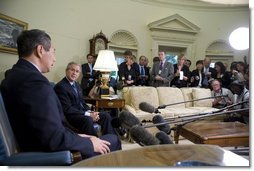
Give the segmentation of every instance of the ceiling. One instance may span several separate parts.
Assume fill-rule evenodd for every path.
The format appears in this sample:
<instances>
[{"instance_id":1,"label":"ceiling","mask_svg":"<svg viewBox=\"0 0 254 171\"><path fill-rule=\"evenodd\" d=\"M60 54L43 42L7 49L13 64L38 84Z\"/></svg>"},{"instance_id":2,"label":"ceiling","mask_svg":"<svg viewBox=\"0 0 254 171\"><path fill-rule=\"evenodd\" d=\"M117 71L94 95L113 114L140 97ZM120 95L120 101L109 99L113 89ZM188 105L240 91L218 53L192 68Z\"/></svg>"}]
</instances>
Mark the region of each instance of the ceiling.
<instances>
[{"instance_id":1,"label":"ceiling","mask_svg":"<svg viewBox=\"0 0 254 171\"><path fill-rule=\"evenodd\" d=\"M198 1L202 1L207 2L213 4L220 4L233 5L237 6L238 5L245 5L249 4L249 0L195 0Z\"/></svg>"},{"instance_id":2,"label":"ceiling","mask_svg":"<svg viewBox=\"0 0 254 171\"><path fill-rule=\"evenodd\" d=\"M225 10L232 9L240 9L245 8L243 9L249 8L249 0L131 0L133 1L146 4L155 5L165 7L187 8L191 9L210 10L218 9L222 10L227 9Z\"/></svg>"}]
</instances>

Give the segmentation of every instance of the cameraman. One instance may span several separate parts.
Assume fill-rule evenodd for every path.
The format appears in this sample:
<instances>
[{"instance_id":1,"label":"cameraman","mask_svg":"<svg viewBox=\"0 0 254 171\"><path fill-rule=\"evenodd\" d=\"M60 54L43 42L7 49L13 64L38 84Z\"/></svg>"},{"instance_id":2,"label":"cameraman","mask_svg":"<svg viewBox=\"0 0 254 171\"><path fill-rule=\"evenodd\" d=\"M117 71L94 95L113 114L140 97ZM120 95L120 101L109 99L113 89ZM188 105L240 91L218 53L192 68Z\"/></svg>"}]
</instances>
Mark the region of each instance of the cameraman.
<instances>
[{"instance_id":1,"label":"cameraman","mask_svg":"<svg viewBox=\"0 0 254 171\"><path fill-rule=\"evenodd\" d=\"M102 81L101 80L97 80L96 78L95 83L95 84L90 91L88 95L90 98L99 98L100 94L100 90L102 85ZM110 95L116 94L115 93L115 91L114 90L110 85L109 90Z\"/></svg>"}]
</instances>

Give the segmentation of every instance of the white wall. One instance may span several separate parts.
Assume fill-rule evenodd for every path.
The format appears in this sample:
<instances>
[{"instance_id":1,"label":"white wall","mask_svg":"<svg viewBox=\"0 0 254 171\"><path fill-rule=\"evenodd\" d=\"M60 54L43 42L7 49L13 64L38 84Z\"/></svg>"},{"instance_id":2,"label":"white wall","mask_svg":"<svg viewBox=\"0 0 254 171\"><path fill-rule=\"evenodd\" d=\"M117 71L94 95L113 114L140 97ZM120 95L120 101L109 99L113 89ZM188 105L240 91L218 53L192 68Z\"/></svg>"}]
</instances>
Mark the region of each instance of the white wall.
<instances>
[{"instance_id":1,"label":"white wall","mask_svg":"<svg viewBox=\"0 0 254 171\"><path fill-rule=\"evenodd\" d=\"M56 48L56 55L57 61L54 68L50 73L46 74L47 78L51 81L58 82L64 75L64 70L68 62L73 61L80 63L86 62L85 56L89 51L89 40L94 35L102 31L109 38L116 31L121 29L129 31L136 36L139 45L138 56L143 55L149 57L151 62L153 57L151 52L152 44L150 32L147 25L152 22L167 17L176 13L180 15L201 28L197 41L196 56L192 58L194 64L197 59L203 59L205 54L205 50L211 42L217 39L227 40L230 33L236 28L240 26L249 26L249 10L240 10L216 12L207 12L203 10L186 10L174 8L155 6L140 3L130 0L40 0L0 0L0 12L4 14L29 23L28 29L32 29L36 28L44 30L51 35L53 43ZM18 59L17 55L14 55L0 52L0 81L3 79L4 71L10 68ZM249 56L248 51L239 52L235 51L235 60L241 60L244 55Z\"/></svg>"}]
</instances>

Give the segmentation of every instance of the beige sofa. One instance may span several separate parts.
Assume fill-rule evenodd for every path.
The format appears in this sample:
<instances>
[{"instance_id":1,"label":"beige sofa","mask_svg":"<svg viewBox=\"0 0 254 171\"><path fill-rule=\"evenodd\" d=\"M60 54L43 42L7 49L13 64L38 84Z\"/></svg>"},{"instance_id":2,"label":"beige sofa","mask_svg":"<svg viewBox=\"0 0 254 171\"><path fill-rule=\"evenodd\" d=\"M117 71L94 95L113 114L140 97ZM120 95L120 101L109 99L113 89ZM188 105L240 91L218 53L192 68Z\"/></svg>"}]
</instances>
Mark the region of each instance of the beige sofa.
<instances>
[{"instance_id":1,"label":"beige sofa","mask_svg":"<svg viewBox=\"0 0 254 171\"><path fill-rule=\"evenodd\" d=\"M152 114L144 111L140 110L139 105L142 102L146 102L157 108L158 106L163 105L172 104L172 103L188 101L209 97L211 97L211 92L209 89L199 88L184 88L162 87L146 87L134 86L132 87L125 87L122 91L122 95L125 100L125 104L124 109L130 112L142 121L151 121L155 113ZM171 106L168 106L164 109L159 109L159 110L164 118L175 118L179 116L183 116L196 114L214 111L218 109L212 107L212 103L213 99L207 99L203 100L185 103L180 104Z\"/></svg>"}]
</instances>

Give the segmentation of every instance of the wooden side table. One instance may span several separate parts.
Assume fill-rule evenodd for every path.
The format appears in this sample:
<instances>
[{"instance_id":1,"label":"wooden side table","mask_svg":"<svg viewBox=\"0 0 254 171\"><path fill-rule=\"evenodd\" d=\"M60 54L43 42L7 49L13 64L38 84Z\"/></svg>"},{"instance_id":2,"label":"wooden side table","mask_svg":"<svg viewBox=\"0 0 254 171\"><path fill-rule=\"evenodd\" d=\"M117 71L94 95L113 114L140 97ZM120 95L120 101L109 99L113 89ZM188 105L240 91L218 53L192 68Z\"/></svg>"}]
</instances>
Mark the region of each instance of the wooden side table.
<instances>
[{"instance_id":1,"label":"wooden side table","mask_svg":"<svg viewBox=\"0 0 254 171\"><path fill-rule=\"evenodd\" d=\"M235 147L240 146L249 146L249 130L248 126L242 123L238 122L230 122L210 121L195 121L197 122L192 122L182 126L181 125L177 126L174 133L175 133L174 137L176 145L178 143L179 135L180 135L187 139L196 144L211 144L218 145L222 147L233 146Z\"/></svg>"},{"instance_id":2,"label":"wooden side table","mask_svg":"<svg viewBox=\"0 0 254 171\"><path fill-rule=\"evenodd\" d=\"M99 111L100 108L109 109L117 109L122 110L122 108L123 108L125 104L125 100L123 99L111 99L95 98L91 98L85 97L85 102L91 104L95 106L95 110L98 111Z\"/></svg>"}]
</instances>

